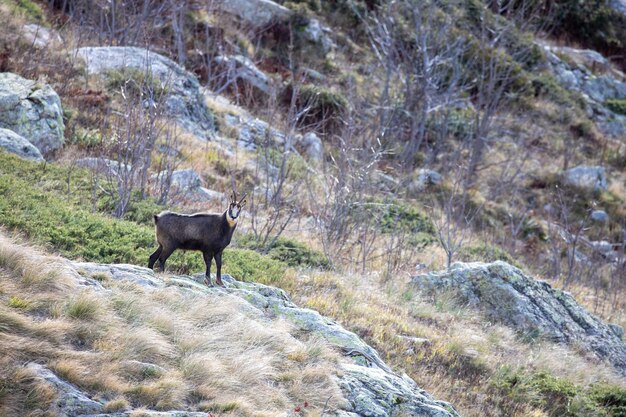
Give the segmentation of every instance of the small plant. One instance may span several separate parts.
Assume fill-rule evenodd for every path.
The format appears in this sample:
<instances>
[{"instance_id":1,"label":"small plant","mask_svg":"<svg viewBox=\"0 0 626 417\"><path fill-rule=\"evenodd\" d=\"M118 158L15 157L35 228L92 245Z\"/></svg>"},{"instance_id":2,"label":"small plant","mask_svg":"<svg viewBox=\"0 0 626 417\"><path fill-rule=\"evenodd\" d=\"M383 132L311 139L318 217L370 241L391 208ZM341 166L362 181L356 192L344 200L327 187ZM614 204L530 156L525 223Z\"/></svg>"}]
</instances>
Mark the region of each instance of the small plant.
<instances>
[{"instance_id":1,"label":"small plant","mask_svg":"<svg viewBox=\"0 0 626 417\"><path fill-rule=\"evenodd\" d=\"M66 314L70 317L75 319L84 320L91 320L95 318L100 308L100 306L97 300L84 294L82 294L74 298L69 301L66 307Z\"/></svg>"},{"instance_id":2,"label":"small plant","mask_svg":"<svg viewBox=\"0 0 626 417\"><path fill-rule=\"evenodd\" d=\"M23 309L25 310L30 308L32 304L33 303L29 301L15 296L11 296L9 299L8 304L10 307L18 309Z\"/></svg>"},{"instance_id":3,"label":"small plant","mask_svg":"<svg viewBox=\"0 0 626 417\"><path fill-rule=\"evenodd\" d=\"M626 115L626 99L608 99L605 104L607 108L608 108L615 113L623 115Z\"/></svg>"}]
</instances>

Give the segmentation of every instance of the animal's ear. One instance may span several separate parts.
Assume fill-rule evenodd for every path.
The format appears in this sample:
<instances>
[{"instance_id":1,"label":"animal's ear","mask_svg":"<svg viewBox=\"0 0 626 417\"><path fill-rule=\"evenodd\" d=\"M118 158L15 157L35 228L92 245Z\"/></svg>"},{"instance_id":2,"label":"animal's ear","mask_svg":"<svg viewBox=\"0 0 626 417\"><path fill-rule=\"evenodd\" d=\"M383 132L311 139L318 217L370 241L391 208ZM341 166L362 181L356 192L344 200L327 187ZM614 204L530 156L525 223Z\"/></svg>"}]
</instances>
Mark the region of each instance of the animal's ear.
<instances>
[{"instance_id":1,"label":"animal's ear","mask_svg":"<svg viewBox=\"0 0 626 417\"><path fill-rule=\"evenodd\" d=\"M230 198L230 203L236 203L236 195L234 191L233 191Z\"/></svg>"},{"instance_id":2,"label":"animal's ear","mask_svg":"<svg viewBox=\"0 0 626 417\"><path fill-rule=\"evenodd\" d=\"M239 204L242 208L246 203L247 201L246 199L247 193L245 193L239 202Z\"/></svg>"}]
</instances>

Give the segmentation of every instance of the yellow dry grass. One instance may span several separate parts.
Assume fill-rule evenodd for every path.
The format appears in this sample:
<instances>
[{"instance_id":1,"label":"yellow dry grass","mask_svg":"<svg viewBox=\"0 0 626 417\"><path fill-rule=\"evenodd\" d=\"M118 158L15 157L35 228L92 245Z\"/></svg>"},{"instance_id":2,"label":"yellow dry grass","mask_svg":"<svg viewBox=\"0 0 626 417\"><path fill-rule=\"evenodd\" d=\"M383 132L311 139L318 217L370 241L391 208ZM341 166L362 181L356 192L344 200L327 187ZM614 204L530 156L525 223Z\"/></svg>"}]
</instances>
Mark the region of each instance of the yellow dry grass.
<instances>
[{"instance_id":1,"label":"yellow dry grass","mask_svg":"<svg viewBox=\"0 0 626 417\"><path fill-rule=\"evenodd\" d=\"M55 397L52 388L28 372L23 364L33 361L44 364L60 377L74 384L104 404L109 411L130 409L183 410L202 410L240 416L265 415L283 415L295 406L307 401L318 414L330 397L330 406L336 406L342 397L335 380L337 356L323 341L299 333L284 319L268 317L242 299L231 295L199 295L171 287L147 290L139 286L107 279L102 281L107 291L99 291L78 284L77 273L66 260L47 255L0 235L0 415L45 415ZM10 296L18 296L30 303L29 309L10 307Z\"/></svg>"}]
</instances>

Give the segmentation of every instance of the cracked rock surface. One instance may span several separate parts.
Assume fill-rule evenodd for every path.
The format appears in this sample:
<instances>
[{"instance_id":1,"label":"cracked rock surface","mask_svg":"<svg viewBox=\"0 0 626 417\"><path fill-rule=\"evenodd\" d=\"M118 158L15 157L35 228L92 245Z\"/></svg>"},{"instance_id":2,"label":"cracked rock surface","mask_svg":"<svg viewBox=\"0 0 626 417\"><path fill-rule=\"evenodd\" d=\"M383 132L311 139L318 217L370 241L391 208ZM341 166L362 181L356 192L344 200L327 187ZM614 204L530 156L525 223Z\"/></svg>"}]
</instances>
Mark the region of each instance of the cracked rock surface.
<instances>
[{"instance_id":1,"label":"cracked rock surface","mask_svg":"<svg viewBox=\"0 0 626 417\"><path fill-rule=\"evenodd\" d=\"M488 319L500 322L518 331L522 334L534 337L541 336L555 342L569 345L592 353L600 359L609 363L622 374L626 376L626 344L623 340L623 331L616 325L606 324L583 308L569 293L553 288L546 282L534 279L524 274L521 270L501 261L490 263L454 263L449 271L435 272L417 276L412 279L413 284L428 294L435 296L452 292L463 304L482 310Z\"/></svg>"}]
</instances>

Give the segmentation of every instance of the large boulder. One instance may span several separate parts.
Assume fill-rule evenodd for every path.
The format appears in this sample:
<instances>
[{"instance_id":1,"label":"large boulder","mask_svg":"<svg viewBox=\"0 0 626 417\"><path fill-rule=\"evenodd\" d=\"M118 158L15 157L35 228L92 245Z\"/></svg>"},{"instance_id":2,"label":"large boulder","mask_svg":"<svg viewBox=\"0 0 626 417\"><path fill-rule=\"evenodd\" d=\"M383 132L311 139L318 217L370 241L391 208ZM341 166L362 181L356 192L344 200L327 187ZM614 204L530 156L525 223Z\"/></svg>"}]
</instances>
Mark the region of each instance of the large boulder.
<instances>
[{"instance_id":1,"label":"large boulder","mask_svg":"<svg viewBox=\"0 0 626 417\"><path fill-rule=\"evenodd\" d=\"M143 71L149 70L153 76L163 84L166 92L165 106L169 116L174 118L184 129L196 136L205 139L212 139L215 127L213 116L206 105L200 84L195 76L168 58L142 48L132 47L86 47L77 49L77 54L85 61L87 70L91 74L100 74L104 76L111 70L122 70L128 68Z\"/></svg>"},{"instance_id":2,"label":"large boulder","mask_svg":"<svg viewBox=\"0 0 626 417\"><path fill-rule=\"evenodd\" d=\"M44 159L38 149L23 137L8 129L0 128L0 147L11 153L13 153L24 159L35 161L43 161Z\"/></svg>"},{"instance_id":3,"label":"large boulder","mask_svg":"<svg viewBox=\"0 0 626 417\"><path fill-rule=\"evenodd\" d=\"M270 0L224 0L221 5L222 9L230 14L234 15L250 26L257 28L265 27L276 22L289 20L293 12L289 9Z\"/></svg>"},{"instance_id":4,"label":"large boulder","mask_svg":"<svg viewBox=\"0 0 626 417\"><path fill-rule=\"evenodd\" d=\"M591 166L582 165L566 170L563 174L563 182L568 185L588 191L602 191L607 189L607 181L604 167L598 166Z\"/></svg>"},{"instance_id":5,"label":"large boulder","mask_svg":"<svg viewBox=\"0 0 626 417\"><path fill-rule=\"evenodd\" d=\"M63 42L61 38L58 33L50 29L41 26L36 24L27 24L22 27L22 34L24 38L34 46L41 49L45 48L52 44L59 45Z\"/></svg>"},{"instance_id":6,"label":"large boulder","mask_svg":"<svg viewBox=\"0 0 626 417\"><path fill-rule=\"evenodd\" d=\"M12 130L25 138L36 147L44 155L61 147L64 142L64 130L63 113L60 99L58 95L49 85L26 79L13 73L0 73L0 127Z\"/></svg>"},{"instance_id":7,"label":"large boulder","mask_svg":"<svg viewBox=\"0 0 626 417\"><path fill-rule=\"evenodd\" d=\"M531 278L518 269L504 262L499 261L492 263L454 263L449 271L435 272L417 276L412 279L413 284L429 295L454 294L462 304L482 310L488 319L502 323L516 330L525 337L543 337L552 341L569 345L576 349L582 349L613 365L620 372L626 376L626 344L622 339L622 333L618 326L606 324L583 308L570 294L551 287L548 283Z\"/></svg>"}]
</instances>

